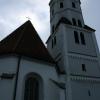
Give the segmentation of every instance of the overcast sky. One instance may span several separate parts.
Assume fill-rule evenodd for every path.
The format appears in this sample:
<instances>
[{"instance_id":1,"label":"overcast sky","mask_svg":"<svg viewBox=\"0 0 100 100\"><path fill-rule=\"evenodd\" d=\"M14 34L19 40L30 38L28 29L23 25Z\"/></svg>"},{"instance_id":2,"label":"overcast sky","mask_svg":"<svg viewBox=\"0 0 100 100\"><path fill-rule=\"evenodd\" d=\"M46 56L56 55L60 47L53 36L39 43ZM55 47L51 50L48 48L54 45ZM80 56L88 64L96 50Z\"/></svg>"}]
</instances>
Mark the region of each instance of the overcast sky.
<instances>
[{"instance_id":1,"label":"overcast sky","mask_svg":"<svg viewBox=\"0 0 100 100\"><path fill-rule=\"evenodd\" d=\"M49 24L49 8L48 4L50 0L0 0L0 40L2 39L13 31L27 20L29 19L26 17L30 17L31 20L33 24L43 41L44 42L46 41L49 35L49 29L50 31ZM81 0L82 4L81 3L84 19L86 24L96 29L96 35L100 48L100 39L99 41L100 35L100 19L100 0Z\"/></svg>"}]
</instances>

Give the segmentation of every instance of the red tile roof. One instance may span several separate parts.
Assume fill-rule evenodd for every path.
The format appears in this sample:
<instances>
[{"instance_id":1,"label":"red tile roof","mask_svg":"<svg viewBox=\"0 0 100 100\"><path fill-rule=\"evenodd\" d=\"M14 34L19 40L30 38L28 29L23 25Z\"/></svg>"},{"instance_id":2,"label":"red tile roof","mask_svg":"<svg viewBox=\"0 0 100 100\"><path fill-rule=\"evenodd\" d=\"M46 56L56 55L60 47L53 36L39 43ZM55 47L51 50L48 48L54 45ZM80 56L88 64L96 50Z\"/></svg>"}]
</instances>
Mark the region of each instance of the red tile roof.
<instances>
[{"instance_id":1,"label":"red tile roof","mask_svg":"<svg viewBox=\"0 0 100 100\"><path fill-rule=\"evenodd\" d=\"M36 59L41 60L52 63L54 63L54 61L50 55L48 51L44 45L42 41L36 31L32 25L30 21L28 21L26 22L12 33L0 42L0 55L11 54L16 54L24 56L32 57Z\"/></svg>"}]
</instances>

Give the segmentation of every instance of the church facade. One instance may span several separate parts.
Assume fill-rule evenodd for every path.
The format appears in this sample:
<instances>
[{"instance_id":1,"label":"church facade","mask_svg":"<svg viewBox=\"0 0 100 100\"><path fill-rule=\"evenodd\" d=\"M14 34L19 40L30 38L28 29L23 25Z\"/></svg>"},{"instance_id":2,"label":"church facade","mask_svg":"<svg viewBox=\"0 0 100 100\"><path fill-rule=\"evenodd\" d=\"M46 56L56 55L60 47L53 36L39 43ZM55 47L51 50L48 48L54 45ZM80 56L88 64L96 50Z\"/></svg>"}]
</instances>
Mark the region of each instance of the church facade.
<instances>
[{"instance_id":1,"label":"church facade","mask_svg":"<svg viewBox=\"0 0 100 100\"><path fill-rule=\"evenodd\" d=\"M47 43L47 49L44 45L38 34L32 25L30 21L25 22L25 23L1 41L0 42L0 99L3 100L100 100L100 94L99 96L100 88L100 64L99 51L97 43L95 36L95 30L92 28L86 25L85 24L82 13L81 8L81 1L79 0L51 0L49 4L50 6L50 17L51 33L46 43Z\"/></svg>"}]
</instances>

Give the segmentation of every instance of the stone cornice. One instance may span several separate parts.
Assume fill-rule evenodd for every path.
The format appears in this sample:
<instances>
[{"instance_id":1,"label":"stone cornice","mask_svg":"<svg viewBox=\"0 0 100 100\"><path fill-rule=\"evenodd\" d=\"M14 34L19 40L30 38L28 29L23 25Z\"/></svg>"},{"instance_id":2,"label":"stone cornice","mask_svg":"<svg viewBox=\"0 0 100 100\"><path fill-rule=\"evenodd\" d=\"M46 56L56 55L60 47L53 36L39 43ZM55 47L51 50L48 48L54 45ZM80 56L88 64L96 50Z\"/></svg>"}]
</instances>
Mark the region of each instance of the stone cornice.
<instances>
[{"instance_id":1,"label":"stone cornice","mask_svg":"<svg viewBox=\"0 0 100 100\"><path fill-rule=\"evenodd\" d=\"M74 59L82 59L90 61L97 62L98 60L98 58L97 57L93 57L89 56L91 57L88 56L75 54L68 54L68 56Z\"/></svg>"},{"instance_id":2,"label":"stone cornice","mask_svg":"<svg viewBox=\"0 0 100 100\"><path fill-rule=\"evenodd\" d=\"M75 81L79 81L92 82L92 83L95 82L100 83L100 77L90 76L81 75L77 75L71 74L70 77L70 79Z\"/></svg>"}]
</instances>

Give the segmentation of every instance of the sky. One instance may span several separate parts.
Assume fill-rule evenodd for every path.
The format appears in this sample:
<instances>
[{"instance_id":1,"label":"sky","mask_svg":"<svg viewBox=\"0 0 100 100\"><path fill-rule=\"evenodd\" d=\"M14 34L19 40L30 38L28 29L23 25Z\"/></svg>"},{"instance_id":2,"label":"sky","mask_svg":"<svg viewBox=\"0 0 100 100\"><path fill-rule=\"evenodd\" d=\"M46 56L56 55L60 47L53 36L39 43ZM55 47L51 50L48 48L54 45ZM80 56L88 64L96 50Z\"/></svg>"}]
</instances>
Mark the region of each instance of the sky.
<instances>
[{"instance_id":1,"label":"sky","mask_svg":"<svg viewBox=\"0 0 100 100\"><path fill-rule=\"evenodd\" d=\"M2 39L13 31L29 19L30 19L33 25L37 31L44 43L47 39L50 33L50 25L49 20L50 22L49 13L49 5L48 5L50 0L0 0L0 40L2 40ZM95 29L96 29L96 36L98 43L100 49L100 47L100 29L100 21L99 23L100 15L99 11L100 9L100 0L81 0L82 4L81 5L84 19L85 23L86 24L90 26Z\"/></svg>"}]
</instances>

